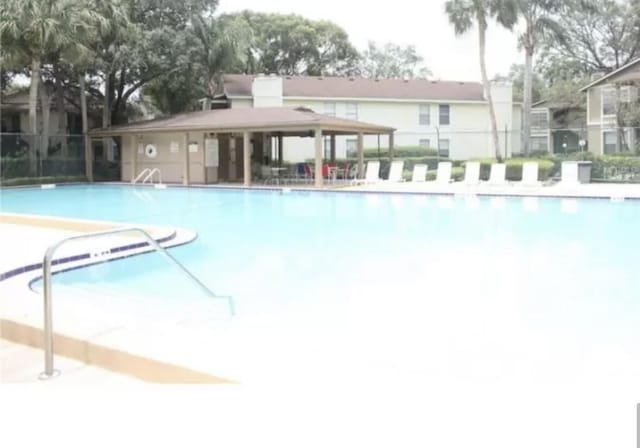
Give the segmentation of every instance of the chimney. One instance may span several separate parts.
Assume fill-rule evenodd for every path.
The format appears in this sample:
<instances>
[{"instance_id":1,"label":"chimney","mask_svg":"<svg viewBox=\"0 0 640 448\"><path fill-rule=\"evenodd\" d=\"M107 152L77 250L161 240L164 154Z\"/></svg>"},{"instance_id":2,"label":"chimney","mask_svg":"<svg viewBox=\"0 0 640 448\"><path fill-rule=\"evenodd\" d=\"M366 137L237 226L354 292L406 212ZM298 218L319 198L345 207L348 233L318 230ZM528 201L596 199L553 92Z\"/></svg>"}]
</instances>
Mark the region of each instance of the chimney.
<instances>
[{"instance_id":1,"label":"chimney","mask_svg":"<svg viewBox=\"0 0 640 448\"><path fill-rule=\"evenodd\" d=\"M253 107L282 107L283 103L283 81L281 77L274 75L268 76L259 76L254 79L252 85Z\"/></svg>"}]
</instances>

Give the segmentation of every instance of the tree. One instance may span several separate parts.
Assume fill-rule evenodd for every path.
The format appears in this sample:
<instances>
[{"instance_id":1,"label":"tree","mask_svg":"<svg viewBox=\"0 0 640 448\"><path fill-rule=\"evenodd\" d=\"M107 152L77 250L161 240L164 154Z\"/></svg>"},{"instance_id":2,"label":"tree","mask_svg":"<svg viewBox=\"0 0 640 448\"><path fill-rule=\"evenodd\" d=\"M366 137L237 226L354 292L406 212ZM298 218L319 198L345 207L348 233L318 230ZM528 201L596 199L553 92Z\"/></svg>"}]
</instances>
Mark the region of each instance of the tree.
<instances>
[{"instance_id":1,"label":"tree","mask_svg":"<svg viewBox=\"0 0 640 448\"><path fill-rule=\"evenodd\" d=\"M456 34L460 35L469 31L475 23L478 29L479 37L479 44L480 66L482 81L487 97L489 108L493 141L497 159L502 160L500 147L495 112L489 79L487 73L485 56L486 52L486 34L489 20L494 17L499 23L508 28L514 25L515 14L512 8L512 3L498 0L448 0L445 5L445 10Z\"/></svg>"},{"instance_id":2,"label":"tree","mask_svg":"<svg viewBox=\"0 0 640 448\"><path fill-rule=\"evenodd\" d=\"M43 62L53 54L59 54L76 42L75 29L82 25L82 20L79 16L78 3L74 0L5 0L0 7L0 39L16 59L20 59L30 66L29 121L29 129L32 136L32 143L30 149L31 171L35 173L37 169L35 137L38 133L37 108L38 92L39 86L43 83L41 72ZM47 114L48 102L46 92L42 91L43 114ZM44 119L43 123L46 129L49 120ZM42 150L46 152L46 141Z\"/></svg>"},{"instance_id":3,"label":"tree","mask_svg":"<svg viewBox=\"0 0 640 448\"><path fill-rule=\"evenodd\" d=\"M207 98L213 98L219 89L223 72L236 72L245 66L252 34L247 22L241 17L231 16L224 16L219 18L213 18L193 17L193 31L198 44L195 53L196 62L201 68L206 88Z\"/></svg>"},{"instance_id":4,"label":"tree","mask_svg":"<svg viewBox=\"0 0 640 448\"><path fill-rule=\"evenodd\" d=\"M541 64L548 69L553 68L552 73L557 76L559 66L564 69L565 75L582 76L597 73L607 73L623 66L640 57L640 0L566 0L553 18L557 25L553 32L543 34Z\"/></svg>"},{"instance_id":5,"label":"tree","mask_svg":"<svg viewBox=\"0 0 640 448\"><path fill-rule=\"evenodd\" d=\"M367 50L363 53L360 71L360 75L371 78L421 78L425 79L432 74L427 67L423 65L424 59L417 52L415 46L411 45L405 47L389 42L382 46L370 41Z\"/></svg>"},{"instance_id":6,"label":"tree","mask_svg":"<svg viewBox=\"0 0 640 448\"><path fill-rule=\"evenodd\" d=\"M510 69L507 75L499 75L494 78L495 81L507 81L511 83L513 87L513 101L524 102L524 90L525 68L524 64L513 64ZM534 103L544 98L544 93L546 88L543 80L538 72L535 69L532 76L532 102Z\"/></svg>"},{"instance_id":7,"label":"tree","mask_svg":"<svg viewBox=\"0 0 640 448\"><path fill-rule=\"evenodd\" d=\"M515 13L524 20L524 30L519 36L519 44L524 49L525 55L523 100L524 104L522 132L522 148L526 156L529 152L531 133L531 114L533 90L533 59L541 38L543 34L552 32L558 35L562 32L560 25L555 21L554 16L561 8L560 3L556 0L512 0Z\"/></svg>"},{"instance_id":8,"label":"tree","mask_svg":"<svg viewBox=\"0 0 640 448\"><path fill-rule=\"evenodd\" d=\"M245 73L270 73L282 75L308 75L312 76L329 75L342 75L354 73L358 66L359 54L349 41L347 33L337 25L328 21L313 21L297 15L272 14L244 11L239 13L250 26L253 36L246 61Z\"/></svg>"}]
</instances>

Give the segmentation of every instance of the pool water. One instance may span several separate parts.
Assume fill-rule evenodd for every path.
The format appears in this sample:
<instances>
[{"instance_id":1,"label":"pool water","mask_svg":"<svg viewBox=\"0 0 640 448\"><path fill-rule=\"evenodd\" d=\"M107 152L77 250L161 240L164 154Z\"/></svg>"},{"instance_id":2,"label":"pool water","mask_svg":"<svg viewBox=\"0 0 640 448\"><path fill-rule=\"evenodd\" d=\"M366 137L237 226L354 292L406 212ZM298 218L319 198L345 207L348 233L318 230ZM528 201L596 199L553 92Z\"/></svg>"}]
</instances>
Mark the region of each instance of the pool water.
<instances>
[{"instance_id":1,"label":"pool water","mask_svg":"<svg viewBox=\"0 0 640 448\"><path fill-rule=\"evenodd\" d=\"M267 334L271 328L330 351L339 346L375 363L445 375L492 378L515 375L545 378L637 371L640 351L637 341L640 298L636 263L639 244L640 202L628 201L452 197L434 196L168 188L164 190L124 186L77 186L45 190L22 189L1 191L1 211L146 224L176 226L195 230L199 237L193 242L170 251L216 293L233 295L237 306L236 322L252 322ZM55 286L110 294L136 313L137 306L188 308L191 303L207 300L157 254L149 254L55 275Z\"/></svg>"}]
</instances>

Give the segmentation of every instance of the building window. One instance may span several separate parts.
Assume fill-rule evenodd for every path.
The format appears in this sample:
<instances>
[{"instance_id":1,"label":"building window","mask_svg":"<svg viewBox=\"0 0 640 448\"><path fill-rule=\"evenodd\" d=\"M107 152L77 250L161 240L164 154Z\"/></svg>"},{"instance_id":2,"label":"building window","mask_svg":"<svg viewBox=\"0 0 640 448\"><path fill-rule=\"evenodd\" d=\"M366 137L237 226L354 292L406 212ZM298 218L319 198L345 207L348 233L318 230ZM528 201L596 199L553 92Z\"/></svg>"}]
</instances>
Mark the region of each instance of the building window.
<instances>
[{"instance_id":1,"label":"building window","mask_svg":"<svg viewBox=\"0 0 640 448\"><path fill-rule=\"evenodd\" d=\"M330 159L331 157L331 137L327 136L326 135L323 139L324 159Z\"/></svg>"},{"instance_id":2,"label":"building window","mask_svg":"<svg viewBox=\"0 0 640 448\"><path fill-rule=\"evenodd\" d=\"M531 137L530 143L531 149L531 151L545 152L549 152L548 139L546 136L533 136L535 137Z\"/></svg>"},{"instance_id":3,"label":"building window","mask_svg":"<svg viewBox=\"0 0 640 448\"><path fill-rule=\"evenodd\" d=\"M346 118L349 119L354 120L358 120L358 104L356 103L346 103Z\"/></svg>"},{"instance_id":4,"label":"building window","mask_svg":"<svg viewBox=\"0 0 640 448\"><path fill-rule=\"evenodd\" d=\"M531 114L531 127L539 129L548 129L549 125L548 120L548 115L546 110L534 110Z\"/></svg>"},{"instance_id":5,"label":"building window","mask_svg":"<svg viewBox=\"0 0 640 448\"><path fill-rule=\"evenodd\" d=\"M450 153L450 140L448 139L440 139L439 141L438 150L438 154L441 158L442 157L448 158Z\"/></svg>"},{"instance_id":6,"label":"building window","mask_svg":"<svg viewBox=\"0 0 640 448\"><path fill-rule=\"evenodd\" d=\"M603 152L606 154L628 151L629 149L629 141L630 133L626 130L621 132L615 130L603 131ZM617 141L620 137L620 142Z\"/></svg>"},{"instance_id":7,"label":"building window","mask_svg":"<svg viewBox=\"0 0 640 448\"><path fill-rule=\"evenodd\" d=\"M450 106L448 105L439 105L439 124L442 125L450 125Z\"/></svg>"},{"instance_id":8,"label":"building window","mask_svg":"<svg viewBox=\"0 0 640 448\"><path fill-rule=\"evenodd\" d=\"M430 147L430 140L428 139L420 139L419 142L419 147L422 149L429 149Z\"/></svg>"},{"instance_id":9,"label":"building window","mask_svg":"<svg viewBox=\"0 0 640 448\"><path fill-rule=\"evenodd\" d=\"M419 106L419 124L422 125L426 126L430 125L430 109L431 109L430 105L426 104Z\"/></svg>"},{"instance_id":10,"label":"building window","mask_svg":"<svg viewBox=\"0 0 640 448\"><path fill-rule=\"evenodd\" d=\"M347 139L346 142L346 154L348 158L352 158L357 157L357 139Z\"/></svg>"},{"instance_id":11,"label":"building window","mask_svg":"<svg viewBox=\"0 0 640 448\"><path fill-rule=\"evenodd\" d=\"M615 87L605 87L602 91L602 112L603 116L615 116L617 108L617 95ZM620 95L620 103L629 103L631 100L631 90L630 86L622 86L619 93Z\"/></svg>"},{"instance_id":12,"label":"building window","mask_svg":"<svg viewBox=\"0 0 640 448\"><path fill-rule=\"evenodd\" d=\"M336 115L336 103L334 102L325 102L324 105L324 114L330 116L335 117Z\"/></svg>"}]
</instances>

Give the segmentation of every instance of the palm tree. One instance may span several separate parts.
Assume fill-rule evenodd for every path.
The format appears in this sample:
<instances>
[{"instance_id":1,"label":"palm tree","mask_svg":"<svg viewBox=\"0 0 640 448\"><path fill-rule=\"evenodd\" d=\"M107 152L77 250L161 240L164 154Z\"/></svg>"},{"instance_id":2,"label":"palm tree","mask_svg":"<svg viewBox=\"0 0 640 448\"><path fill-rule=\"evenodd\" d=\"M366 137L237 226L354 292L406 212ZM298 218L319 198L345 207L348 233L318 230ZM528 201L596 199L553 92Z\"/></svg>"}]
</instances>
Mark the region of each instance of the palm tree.
<instances>
[{"instance_id":1,"label":"palm tree","mask_svg":"<svg viewBox=\"0 0 640 448\"><path fill-rule=\"evenodd\" d=\"M29 100L29 130L32 135L32 142L30 150L31 170L34 174L37 170L37 164L35 138L38 133L37 109L38 91L39 86L42 82L41 70L44 63L49 55L59 53L69 46L77 43L75 31L80 22L77 20L78 4L77 0L4 0L0 9L0 38L4 45L8 45L14 57L19 58L28 63L31 73ZM41 95L45 107L48 103L47 95ZM44 142L41 152L46 152L46 142Z\"/></svg>"},{"instance_id":2,"label":"palm tree","mask_svg":"<svg viewBox=\"0 0 640 448\"><path fill-rule=\"evenodd\" d=\"M246 66L249 53L249 45L252 34L248 25L243 18L227 16L223 16L218 18L210 17L195 16L192 20L194 34L199 44L196 50L198 62L204 74L207 93L207 100L202 108L209 108L209 100L215 96L221 83L222 73L230 71L236 71L242 67Z\"/></svg>"},{"instance_id":3,"label":"palm tree","mask_svg":"<svg viewBox=\"0 0 640 448\"><path fill-rule=\"evenodd\" d=\"M502 160L495 112L489 79L487 73L485 56L486 52L486 34L489 20L494 18L505 27L510 28L515 24L515 15L513 11L513 6L508 0L448 0L445 5L445 10L456 34L461 35L469 31L474 24L478 26L479 40L480 66L483 86L486 93L489 106L492 135L497 160Z\"/></svg>"},{"instance_id":4,"label":"palm tree","mask_svg":"<svg viewBox=\"0 0 640 448\"><path fill-rule=\"evenodd\" d=\"M556 0L513 0L513 6L516 14L524 20L524 30L519 36L519 42L525 53L524 92L524 107L522 133L522 148L526 156L530 150L531 123L533 59L540 38L543 33L552 32L556 35L561 35L562 31L560 25L553 19L553 15L559 11L561 7L561 3Z\"/></svg>"}]
</instances>

